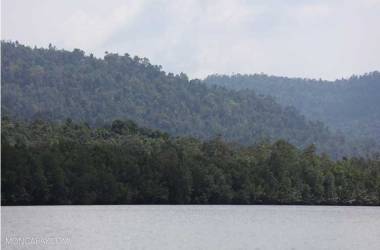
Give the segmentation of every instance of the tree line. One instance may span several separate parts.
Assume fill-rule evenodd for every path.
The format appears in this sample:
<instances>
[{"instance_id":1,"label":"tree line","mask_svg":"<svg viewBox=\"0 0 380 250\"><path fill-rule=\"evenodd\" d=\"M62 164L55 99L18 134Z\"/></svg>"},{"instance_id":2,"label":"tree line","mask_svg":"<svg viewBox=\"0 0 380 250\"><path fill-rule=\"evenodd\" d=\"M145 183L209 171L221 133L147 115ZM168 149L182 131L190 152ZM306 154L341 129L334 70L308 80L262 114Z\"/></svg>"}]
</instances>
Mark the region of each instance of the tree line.
<instances>
[{"instance_id":1,"label":"tree line","mask_svg":"<svg viewBox=\"0 0 380 250\"><path fill-rule=\"evenodd\" d=\"M17 122L4 116L2 120L1 162L2 166L2 205L73 204L320 204L359 205L380 205L380 158L377 154L369 158L344 158L334 161L324 154L318 155L313 144L302 150L281 139L273 143L263 141L252 146L244 146L225 142L220 136L204 141L190 137L175 137L162 132L141 127L129 120L116 120L110 124L94 128L85 123L76 123L69 119L62 123L52 123L39 120L31 122Z\"/></svg>"}]
</instances>

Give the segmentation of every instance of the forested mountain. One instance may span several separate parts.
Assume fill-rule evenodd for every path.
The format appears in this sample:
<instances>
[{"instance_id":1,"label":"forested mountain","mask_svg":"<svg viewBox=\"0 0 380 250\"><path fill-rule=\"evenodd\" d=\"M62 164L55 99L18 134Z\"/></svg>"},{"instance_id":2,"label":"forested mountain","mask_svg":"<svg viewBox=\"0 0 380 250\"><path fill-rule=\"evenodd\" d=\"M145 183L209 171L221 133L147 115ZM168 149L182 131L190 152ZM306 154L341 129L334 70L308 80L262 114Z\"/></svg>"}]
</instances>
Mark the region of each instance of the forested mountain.
<instances>
[{"instance_id":1,"label":"forested mountain","mask_svg":"<svg viewBox=\"0 0 380 250\"><path fill-rule=\"evenodd\" d=\"M257 94L252 90L233 90L219 86L210 86L199 80L189 80L185 74L176 75L164 73L160 66L151 65L147 59L107 53L102 60L77 49L71 52L54 48L30 48L13 42L2 42L2 142L2 205L43 204L164 204L347 204L380 205L380 170L379 155L369 153L376 148L374 144L359 143L331 132L319 121L309 121L294 108L280 105L271 97ZM344 157L335 161L322 152L326 152L335 159L345 155L365 155L369 157Z\"/></svg>"},{"instance_id":2,"label":"forested mountain","mask_svg":"<svg viewBox=\"0 0 380 250\"><path fill-rule=\"evenodd\" d=\"M352 76L352 78L333 81L312 80L308 79L269 76L264 74L244 75L239 74L230 76L222 75L211 75L204 80L205 83L213 85L222 86L232 89L238 90L251 89L255 90L257 94L272 95L279 104L293 106L309 119L318 120L324 122L330 129L339 130L350 137L367 138L371 138L380 143L380 72L375 71L361 76Z\"/></svg>"},{"instance_id":3,"label":"forested mountain","mask_svg":"<svg viewBox=\"0 0 380 250\"><path fill-rule=\"evenodd\" d=\"M2 120L1 160L2 172L2 205L61 204L190 204L341 204L380 205L380 159L346 158L339 161L332 161L326 155L318 156L313 145L302 151L282 140L272 144L264 143L251 147L240 147L226 143L220 137L203 142L193 138L174 138L165 133L139 127L134 122L116 120L111 125L98 128L91 128L86 124L76 124L69 120L58 125L37 120L31 123L15 122L6 118Z\"/></svg>"},{"instance_id":4,"label":"forested mountain","mask_svg":"<svg viewBox=\"0 0 380 250\"><path fill-rule=\"evenodd\" d=\"M173 135L189 135L199 138L209 138L219 135L228 141L246 144L253 144L265 139L271 141L283 139L302 148L313 143L317 145L319 151L327 152L334 157L338 157L349 154L364 154L374 148L372 144L356 144L346 143L344 137L332 134L320 121L309 122L293 108L280 106L271 97L256 95L254 91L237 91L215 86L208 86L199 80L189 80L185 74L175 75L163 71L160 66L150 64L148 59L108 53L101 60L78 49L72 51L58 50L54 47L33 49L15 42L2 42L2 113L16 119L43 119L53 121L63 121L67 118L98 126L116 119L130 119L145 127L162 130Z\"/></svg>"}]
</instances>

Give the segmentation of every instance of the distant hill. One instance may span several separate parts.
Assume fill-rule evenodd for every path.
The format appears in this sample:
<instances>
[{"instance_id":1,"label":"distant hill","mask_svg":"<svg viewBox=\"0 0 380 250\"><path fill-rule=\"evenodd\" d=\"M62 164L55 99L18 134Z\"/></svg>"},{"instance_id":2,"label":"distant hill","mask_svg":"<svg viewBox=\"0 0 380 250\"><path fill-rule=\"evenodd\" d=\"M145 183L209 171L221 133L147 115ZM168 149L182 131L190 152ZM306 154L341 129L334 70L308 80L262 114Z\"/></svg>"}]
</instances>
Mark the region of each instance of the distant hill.
<instances>
[{"instance_id":1,"label":"distant hill","mask_svg":"<svg viewBox=\"0 0 380 250\"><path fill-rule=\"evenodd\" d=\"M289 105L293 106L309 119L322 121L334 130L339 130L350 136L355 136L361 138L371 138L380 143L380 72L377 71L360 76L352 76L352 78L333 81L328 81L270 76L262 74L246 75L239 74L230 76L220 75L211 75L204 80L206 84L221 86L236 90L252 89L258 94L269 95L274 97L277 102L283 105Z\"/></svg>"},{"instance_id":2,"label":"distant hill","mask_svg":"<svg viewBox=\"0 0 380 250\"><path fill-rule=\"evenodd\" d=\"M72 51L58 50L54 47L33 49L15 42L2 42L1 52L2 94L2 114L17 119L41 119L62 122L67 118L87 123L92 126L102 125L115 119L130 119L145 127L162 130L173 135L189 135L201 138L220 136L229 141L245 144L253 144L263 140L275 140L282 139L303 148L312 143L316 144L320 152L327 152L334 157L350 154L362 155L374 148L372 144L348 144L344 137L332 134L323 123L309 121L294 108L281 106L271 97L258 95L253 91L237 91L215 86L208 86L199 80L189 80L185 74L175 75L162 71L161 67L150 64L148 59L108 53L102 60L91 55L87 56L79 48Z\"/></svg>"}]
</instances>

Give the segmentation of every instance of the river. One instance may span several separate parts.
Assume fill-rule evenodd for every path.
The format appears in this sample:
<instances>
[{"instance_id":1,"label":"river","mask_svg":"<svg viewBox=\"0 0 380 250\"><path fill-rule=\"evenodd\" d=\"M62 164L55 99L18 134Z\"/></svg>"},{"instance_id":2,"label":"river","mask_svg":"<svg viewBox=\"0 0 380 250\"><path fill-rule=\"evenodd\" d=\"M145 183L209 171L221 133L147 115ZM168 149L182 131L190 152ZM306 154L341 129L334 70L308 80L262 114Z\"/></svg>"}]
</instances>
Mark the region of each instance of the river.
<instances>
[{"instance_id":1,"label":"river","mask_svg":"<svg viewBox=\"0 0 380 250\"><path fill-rule=\"evenodd\" d=\"M380 249L380 207L298 206L273 206L193 205L122 205L118 206L107 205L103 206L31 206L1 207L2 229L2 249L89 249L93 250L102 249L210 249L365 249Z\"/></svg>"}]
</instances>

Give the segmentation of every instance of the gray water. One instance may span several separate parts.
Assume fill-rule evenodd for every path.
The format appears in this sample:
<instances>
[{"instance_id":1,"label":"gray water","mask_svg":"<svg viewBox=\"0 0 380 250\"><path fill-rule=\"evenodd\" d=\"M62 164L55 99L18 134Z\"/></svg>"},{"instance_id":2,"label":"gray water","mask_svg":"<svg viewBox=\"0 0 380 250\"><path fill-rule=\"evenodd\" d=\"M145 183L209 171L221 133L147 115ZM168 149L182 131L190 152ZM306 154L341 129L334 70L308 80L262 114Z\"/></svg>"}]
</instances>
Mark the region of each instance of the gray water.
<instances>
[{"instance_id":1,"label":"gray water","mask_svg":"<svg viewBox=\"0 0 380 250\"><path fill-rule=\"evenodd\" d=\"M92 249L229 249L380 249L380 207L343 207L321 206L36 206L34 207L2 207L2 249Z\"/></svg>"}]
</instances>

